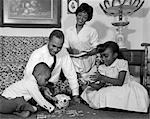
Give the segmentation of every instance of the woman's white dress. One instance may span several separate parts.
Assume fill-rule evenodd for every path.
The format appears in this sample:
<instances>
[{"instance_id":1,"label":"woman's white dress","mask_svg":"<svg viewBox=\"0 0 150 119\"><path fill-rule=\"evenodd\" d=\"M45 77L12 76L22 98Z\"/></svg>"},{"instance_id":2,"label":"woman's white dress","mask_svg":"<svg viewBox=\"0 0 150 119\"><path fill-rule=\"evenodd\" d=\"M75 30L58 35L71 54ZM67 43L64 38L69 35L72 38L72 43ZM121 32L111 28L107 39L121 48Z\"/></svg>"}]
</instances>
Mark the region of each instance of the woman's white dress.
<instances>
[{"instance_id":1,"label":"woman's white dress","mask_svg":"<svg viewBox=\"0 0 150 119\"><path fill-rule=\"evenodd\" d=\"M126 60L120 59L116 59L110 66L100 65L98 69L99 72L104 75L113 78L117 78L120 71L124 70L127 71L124 83L122 86L112 86L104 87L98 90L99 91L93 90L95 91L90 90L90 87L87 87L83 92L81 95L81 98L86 101L89 105L91 107L96 109L108 107L111 108L121 109L126 110L140 112L146 112L148 111L149 103L149 98L147 90L140 84L133 80L133 76L130 75L128 68L128 63Z\"/></svg>"},{"instance_id":2,"label":"woman's white dress","mask_svg":"<svg viewBox=\"0 0 150 119\"><path fill-rule=\"evenodd\" d=\"M81 29L79 33L77 33L76 28L77 27L73 26L67 29L66 33L66 37L64 45L64 47L69 48L76 49L81 53L85 51L89 51L95 48L96 48L96 47L99 43L98 34L95 29L89 26L85 25L84 25L82 29ZM72 60L74 64L76 72L80 73L83 77L85 76L86 78L86 74L88 74L95 64L95 57L96 57L94 54L93 56L85 57L76 58L72 58Z\"/></svg>"}]
</instances>

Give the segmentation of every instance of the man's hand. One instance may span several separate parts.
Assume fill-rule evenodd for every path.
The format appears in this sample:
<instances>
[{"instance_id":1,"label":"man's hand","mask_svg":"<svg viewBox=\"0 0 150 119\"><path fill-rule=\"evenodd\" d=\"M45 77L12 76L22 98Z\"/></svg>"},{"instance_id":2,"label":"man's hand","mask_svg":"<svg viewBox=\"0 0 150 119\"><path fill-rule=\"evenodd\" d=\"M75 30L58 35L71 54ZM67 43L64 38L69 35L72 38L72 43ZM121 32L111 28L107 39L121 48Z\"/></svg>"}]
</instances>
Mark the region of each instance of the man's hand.
<instances>
[{"instance_id":1,"label":"man's hand","mask_svg":"<svg viewBox=\"0 0 150 119\"><path fill-rule=\"evenodd\" d=\"M80 103L80 99L78 95L74 96L73 97L73 101L79 103Z\"/></svg>"}]
</instances>

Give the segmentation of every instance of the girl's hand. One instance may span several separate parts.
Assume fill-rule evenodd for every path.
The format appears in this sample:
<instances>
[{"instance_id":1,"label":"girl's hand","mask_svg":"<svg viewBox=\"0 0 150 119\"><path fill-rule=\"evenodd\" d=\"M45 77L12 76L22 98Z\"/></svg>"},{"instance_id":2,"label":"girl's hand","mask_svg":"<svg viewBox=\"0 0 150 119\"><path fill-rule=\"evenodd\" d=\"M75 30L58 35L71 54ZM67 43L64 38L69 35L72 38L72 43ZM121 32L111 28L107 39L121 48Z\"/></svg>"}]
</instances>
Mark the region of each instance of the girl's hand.
<instances>
[{"instance_id":1,"label":"girl's hand","mask_svg":"<svg viewBox=\"0 0 150 119\"><path fill-rule=\"evenodd\" d=\"M104 83L100 83L100 81L97 85L94 81L93 83L90 83L89 86L91 86L94 90L98 90L103 87L104 87L105 84Z\"/></svg>"},{"instance_id":2,"label":"girl's hand","mask_svg":"<svg viewBox=\"0 0 150 119\"><path fill-rule=\"evenodd\" d=\"M102 76L99 72L95 72L95 75L90 75L90 77L89 77L91 81L95 81L93 82L98 81L102 80L101 76L102 78Z\"/></svg>"}]
</instances>

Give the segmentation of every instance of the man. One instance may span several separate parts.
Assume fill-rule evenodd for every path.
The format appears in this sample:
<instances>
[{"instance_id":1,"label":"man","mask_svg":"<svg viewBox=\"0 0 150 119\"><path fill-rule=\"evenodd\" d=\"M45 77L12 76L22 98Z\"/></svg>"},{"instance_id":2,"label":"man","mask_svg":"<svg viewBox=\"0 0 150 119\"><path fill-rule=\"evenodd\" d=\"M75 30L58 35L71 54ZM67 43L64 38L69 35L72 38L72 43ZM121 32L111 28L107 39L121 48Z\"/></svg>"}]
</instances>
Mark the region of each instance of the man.
<instances>
[{"instance_id":1,"label":"man","mask_svg":"<svg viewBox=\"0 0 150 119\"><path fill-rule=\"evenodd\" d=\"M77 102L80 102L78 95L79 95L79 87L77 79L77 75L74 68L72 61L66 49L62 47L64 42L64 35L62 31L58 30L54 30L50 35L48 44L47 44L40 48L34 51L31 55L24 71L24 78L27 79L32 75L32 73L34 66L40 62L45 62L49 67L53 67L52 66L54 62L54 57L55 55L57 60L56 62L54 70L53 68L51 79L50 77L49 82L56 83L59 79L60 73L62 68L62 70L65 76L68 80L71 90L72 90L73 100ZM48 95L48 92L47 93Z\"/></svg>"}]
</instances>

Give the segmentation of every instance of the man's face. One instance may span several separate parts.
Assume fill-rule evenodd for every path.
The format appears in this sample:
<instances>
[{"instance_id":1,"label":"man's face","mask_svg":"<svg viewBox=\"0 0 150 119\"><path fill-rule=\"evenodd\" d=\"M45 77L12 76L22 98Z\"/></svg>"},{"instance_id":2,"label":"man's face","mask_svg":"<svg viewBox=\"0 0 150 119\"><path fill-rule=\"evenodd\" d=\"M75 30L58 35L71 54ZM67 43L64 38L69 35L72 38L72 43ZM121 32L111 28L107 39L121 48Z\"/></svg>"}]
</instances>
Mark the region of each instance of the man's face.
<instances>
[{"instance_id":1,"label":"man's face","mask_svg":"<svg viewBox=\"0 0 150 119\"><path fill-rule=\"evenodd\" d=\"M49 53L53 56L57 54L61 49L63 45L64 41L63 39L58 38L55 36L53 36L51 40L49 42L48 47Z\"/></svg>"}]
</instances>

